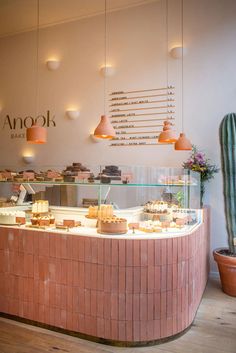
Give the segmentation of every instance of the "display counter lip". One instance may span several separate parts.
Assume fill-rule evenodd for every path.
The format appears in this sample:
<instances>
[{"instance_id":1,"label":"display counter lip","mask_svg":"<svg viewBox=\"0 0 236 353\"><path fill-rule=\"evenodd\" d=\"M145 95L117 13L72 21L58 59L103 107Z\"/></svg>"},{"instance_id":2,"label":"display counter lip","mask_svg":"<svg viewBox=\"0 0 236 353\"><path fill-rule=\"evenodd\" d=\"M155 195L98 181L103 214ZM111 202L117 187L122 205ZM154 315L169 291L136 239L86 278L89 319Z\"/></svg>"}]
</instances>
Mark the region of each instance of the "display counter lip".
<instances>
[{"instance_id":1,"label":"display counter lip","mask_svg":"<svg viewBox=\"0 0 236 353\"><path fill-rule=\"evenodd\" d=\"M16 229L22 231L33 231L55 235L66 235L86 237L95 238L107 239L122 240L148 240L177 238L192 234L196 230L198 229L202 222L198 222L190 228L178 233L170 233L172 232L164 233L155 233L133 234L131 233L132 231L128 234L121 235L113 234L115 235L109 234L105 235L97 232L96 228L90 228L89 230L90 232L86 234L85 232L78 231L88 227L79 227L77 232L70 229L67 231L59 229L42 229L26 227L23 225L14 226L4 225L0 225L0 229L5 228L14 230Z\"/></svg>"}]
</instances>

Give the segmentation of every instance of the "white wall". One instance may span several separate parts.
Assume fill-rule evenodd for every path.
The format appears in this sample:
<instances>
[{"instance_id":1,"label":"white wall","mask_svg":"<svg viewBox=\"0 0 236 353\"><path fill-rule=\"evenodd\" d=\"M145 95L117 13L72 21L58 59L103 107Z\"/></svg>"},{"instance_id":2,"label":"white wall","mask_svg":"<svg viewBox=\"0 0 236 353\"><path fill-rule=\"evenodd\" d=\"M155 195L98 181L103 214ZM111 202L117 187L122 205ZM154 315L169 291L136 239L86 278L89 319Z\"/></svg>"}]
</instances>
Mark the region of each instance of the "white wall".
<instances>
[{"instance_id":1,"label":"white wall","mask_svg":"<svg viewBox=\"0 0 236 353\"><path fill-rule=\"evenodd\" d=\"M189 153L175 152L171 146L118 147L114 148L104 144L95 144L90 141L89 134L94 129L103 110L103 79L98 72L99 68L104 62L104 16L98 16L40 30L39 63L39 112L44 113L48 108L56 117L57 127L49 129L48 143L43 146L30 147L35 151L37 165L65 165L77 160L89 165L106 163L166 166L180 166ZM205 151L208 157L215 163L220 164L218 133L219 124L225 114L236 110L235 96L236 92L236 23L235 19L236 5L235 0L187 0L184 6L184 42L188 49L188 53L184 59L184 115L185 129L192 142ZM166 83L166 51L165 0L146 5L112 13L108 15L108 59L117 69L116 75L107 80L107 92L118 90L157 87ZM0 39L0 85L1 125L7 113L14 117L35 115L35 52L36 34L32 32ZM226 236L222 194L221 173L207 186L206 201L212 208L212 248L226 244ZM23 139L13 140L9 138L9 132L0 127L0 165L22 166L21 155L24 150L29 148ZM179 0L169 0L169 47L181 41L181 16ZM176 120L177 130L181 130L181 61L169 59L169 83L176 85L177 108ZM49 72L45 66L45 60L52 55L57 55L61 60L61 68L55 72ZM78 105L81 112L78 121L69 121L63 112L71 105Z\"/></svg>"}]
</instances>

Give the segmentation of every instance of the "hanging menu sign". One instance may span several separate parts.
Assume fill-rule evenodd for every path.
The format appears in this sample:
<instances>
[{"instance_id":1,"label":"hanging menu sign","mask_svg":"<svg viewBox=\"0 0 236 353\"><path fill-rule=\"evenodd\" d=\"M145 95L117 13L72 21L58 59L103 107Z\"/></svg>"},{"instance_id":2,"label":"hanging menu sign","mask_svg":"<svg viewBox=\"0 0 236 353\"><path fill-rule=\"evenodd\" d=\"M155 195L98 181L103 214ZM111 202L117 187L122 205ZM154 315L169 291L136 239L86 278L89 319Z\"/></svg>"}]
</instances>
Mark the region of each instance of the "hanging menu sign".
<instances>
[{"instance_id":1,"label":"hanging menu sign","mask_svg":"<svg viewBox=\"0 0 236 353\"><path fill-rule=\"evenodd\" d=\"M116 132L116 137L112 139L110 146L116 147L119 146L154 145L158 144L157 140L162 129L164 120L173 121L174 125L175 103L175 89L172 85L167 87L150 89L127 91L118 91L110 93L109 108L111 122Z\"/></svg>"}]
</instances>

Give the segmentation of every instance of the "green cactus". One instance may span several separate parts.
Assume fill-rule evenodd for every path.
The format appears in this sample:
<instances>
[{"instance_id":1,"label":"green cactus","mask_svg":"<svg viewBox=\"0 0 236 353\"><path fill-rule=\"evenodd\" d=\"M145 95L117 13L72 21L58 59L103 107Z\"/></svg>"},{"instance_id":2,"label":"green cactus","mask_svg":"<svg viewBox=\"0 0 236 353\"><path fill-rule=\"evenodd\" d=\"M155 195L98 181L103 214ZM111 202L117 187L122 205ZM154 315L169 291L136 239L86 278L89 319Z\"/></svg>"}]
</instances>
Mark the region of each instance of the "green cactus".
<instances>
[{"instance_id":1,"label":"green cactus","mask_svg":"<svg viewBox=\"0 0 236 353\"><path fill-rule=\"evenodd\" d=\"M229 251L233 254L236 254L236 249L234 244L234 240L236 237L236 114L232 113L225 116L222 121L220 127L220 134L221 156L221 160L223 179L223 186L224 202L228 240Z\"/></svg>"}]
</instances>

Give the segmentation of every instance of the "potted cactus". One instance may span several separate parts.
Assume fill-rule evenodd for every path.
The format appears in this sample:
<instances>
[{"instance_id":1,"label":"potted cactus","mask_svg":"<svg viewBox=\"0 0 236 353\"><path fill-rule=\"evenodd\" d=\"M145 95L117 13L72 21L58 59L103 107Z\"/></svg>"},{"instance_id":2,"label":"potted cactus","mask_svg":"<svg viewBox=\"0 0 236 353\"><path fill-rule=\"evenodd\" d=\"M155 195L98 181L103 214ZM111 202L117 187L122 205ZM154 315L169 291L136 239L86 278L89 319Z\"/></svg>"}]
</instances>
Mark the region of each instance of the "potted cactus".
<instances>
[{"instance_id":1,"label":"potted cactus","mask_svg":"<svg viewBox=\"0 0 236 353\"><path fill-rule=\"evenodd\" d=\"M236 114L232 113L225 116L222 121L220 127L221 164L222 164L223 185L224 203L226 221L226 225L228 236L228 248L215 249L213 253L214 258L217 263L221 279L222 289L225 293L232 296L236 296Z\"/></svg>"}]
</instances>

